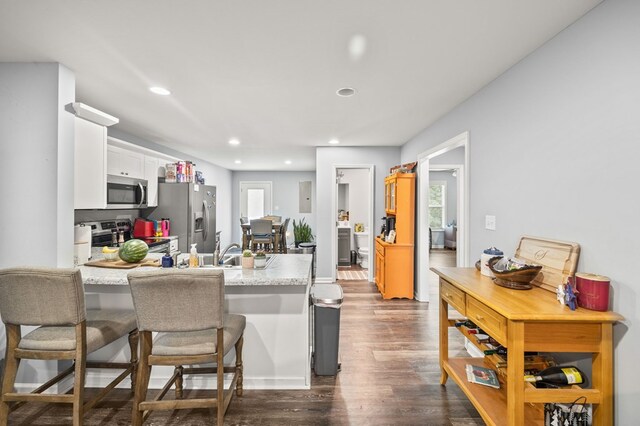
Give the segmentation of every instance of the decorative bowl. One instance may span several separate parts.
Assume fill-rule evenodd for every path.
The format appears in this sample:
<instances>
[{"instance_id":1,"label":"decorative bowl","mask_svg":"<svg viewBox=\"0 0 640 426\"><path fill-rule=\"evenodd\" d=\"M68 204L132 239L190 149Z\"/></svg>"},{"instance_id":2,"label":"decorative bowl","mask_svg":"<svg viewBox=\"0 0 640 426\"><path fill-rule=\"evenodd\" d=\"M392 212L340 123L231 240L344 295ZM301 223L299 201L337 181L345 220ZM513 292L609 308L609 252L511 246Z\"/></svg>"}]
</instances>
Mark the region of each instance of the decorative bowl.
<instances>
[{"instance_id":1,"label":"decorative bowl","mask_svg":"<svg viewBox=\"0 0 640 426\"><path fill-rule=\"evenodd\" d=\"M531 289L532 287L531 283L542 269L542 265L522 264L515 269L503 269L503 263L499 264L498 263L503 257L493 257L488 262L488 266L495 276L494 281L497 285L513 289Z\"/></svg>"},{"instance_id":2,"label":"decorative bowl","mask_svg":"<svg viewBox=\"0 0 640 426\"><path fill-rule=\"evenodd\" d=\"M115 250L114 252L103 252L104 259L110 261L114 261L119 259L119 250Z\"/></svg>"}]
</instances>

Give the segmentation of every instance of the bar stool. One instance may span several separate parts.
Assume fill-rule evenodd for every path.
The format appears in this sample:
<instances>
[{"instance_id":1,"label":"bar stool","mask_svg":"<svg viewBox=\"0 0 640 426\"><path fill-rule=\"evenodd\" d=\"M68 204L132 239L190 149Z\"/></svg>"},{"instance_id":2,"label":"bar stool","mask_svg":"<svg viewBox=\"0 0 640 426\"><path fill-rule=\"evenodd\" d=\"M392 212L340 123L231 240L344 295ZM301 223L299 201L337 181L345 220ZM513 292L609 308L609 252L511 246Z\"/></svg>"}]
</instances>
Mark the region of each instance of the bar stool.
<instances>
[{"instance_id":1,"label":"bar stool","mask_svg":"<svg viewBox=\"0 0 640 426\"><path fill-rule=\"evenodd\" d=\"M247 320L242 315L224 314L224 272L219 270L176 269L175 270L137 271L129 273L128 277L140 330L141 346L140 361L133 405L132 425L140 426L149 415L150 410L167 410L217 407L217 424L222 425L226 411L235 390L236 396L242 396L242 383L243 377L242 356L243 334ZM216 396L212 398L183 399L183 374L207 374L216 373ZM151 369L153 365L175 366L174 373L154 401L146 400ZM235 346L235 366L224 367L224 356ZM161 400L175 382L176 400ZM224 389L224 373L234 373L229 389ZM183 368L183 365L203 364L216 363L215 367ZM156 339L152 339L152 332L158 332Z\"/></svg>"},{"instance_id":2,"label":"bar stool","mask_svg":"<svg viewBox=\"0 0 640 426\"><path fill-rule=\"evenodd\" d=\"M73 426L82 425L83 415L129 374L131 374L132 390L135 385L135 372L137 364L138 338L134 311L118 310L86 310L82 278L79 270L47 268L13 268L0 270L0 313L6 329L6 355L0 407L0 425L7 425L9 413L27 401L72 404ZM58 360L74 360L74 364L30 393L14 393L15 380L21 359ZM87 355L128 334L131 356L129 363L86 362ZM125 370L90 401L84 402L84 388L86 368L115 368ZM69 394L43 394L41 393L72 373L75 373L73 392ZM41 326L21 337L21 325Z\"/></svg>"}]
</instances>

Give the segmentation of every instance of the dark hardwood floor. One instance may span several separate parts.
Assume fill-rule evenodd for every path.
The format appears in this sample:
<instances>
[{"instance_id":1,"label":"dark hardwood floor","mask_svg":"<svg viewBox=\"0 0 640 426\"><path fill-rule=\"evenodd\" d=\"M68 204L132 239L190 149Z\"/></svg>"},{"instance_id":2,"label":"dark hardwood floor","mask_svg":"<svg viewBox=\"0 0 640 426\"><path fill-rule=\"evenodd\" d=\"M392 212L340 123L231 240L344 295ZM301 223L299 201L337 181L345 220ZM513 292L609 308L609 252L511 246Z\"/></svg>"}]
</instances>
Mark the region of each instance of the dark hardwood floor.
<instances>
[{"instance_id":1,"label":"dark hardwood floor","mask_svg":"<svg viewBox=\"0 0 640 426\"><path fill-rule=\"evenodd\" d=\"M233 398L225 419L226 425L483 425L479 415L458 387L450 380L446 386L439 386L437 291L431 295L432 303L422 303L411 300L382 300L374 285L365 281L346 281L341 283L345 297L341 312L340 350L341 372L335 377L312 377L311 390L245 390L243 398ZM130 425L131 392L118 389L85 416L85 425ZM71 423L71 408L59 405L41 405L31 403L20 408L10 415L10 425L62 425ZM168 412L153 412L146 425L215 425L215 411L199 409ZM431 258L432 265L451 265L456 252L433 250ZM451 331L451 344L453 351L462 351L462 339L458 332ZM203 390L184 395L206 395ZM95 390L88 389L87 395L95 394ZM434 273L431 282L438 283Z\"/></svg>"}]
</instances>

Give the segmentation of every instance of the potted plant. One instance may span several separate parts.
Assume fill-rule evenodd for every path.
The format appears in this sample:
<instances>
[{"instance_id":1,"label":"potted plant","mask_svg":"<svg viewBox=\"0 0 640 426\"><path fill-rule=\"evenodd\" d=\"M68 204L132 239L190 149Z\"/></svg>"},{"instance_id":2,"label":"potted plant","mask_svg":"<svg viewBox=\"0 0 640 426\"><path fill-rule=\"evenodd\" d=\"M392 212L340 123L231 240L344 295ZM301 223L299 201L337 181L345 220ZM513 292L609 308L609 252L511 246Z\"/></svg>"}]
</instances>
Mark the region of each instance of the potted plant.
<instances>
[{"instance_id":1,"label":"potted plant","mask_svg":"<svg viewBox=\"0 0 640 426\"><path fill-rule=\"evenodd\" d=\"M298 247L300 243L312 242L314 237L311 229L309 225L305 223L305 218L301 219L297 224L294 218L293 222L294 232L295 246Z\"/></svg>"},{"instance_id":2,"label":"potted plant","mask_svg":"<svg viewBox=\"0 0 640 426\"><path fill-rule=\"evenodd\" d=\"M255 255L254 258L254 267L257 268L264 268L266 265L266 253L262 250L258 250Z\"/></svg>"},{"instance_id":3,"label":"potted plant","mask_svg":"<svg viewBox=\"0 0 640 426\"><path fill-rule=\"evenodd\" d=\"M252 269L254 266L254 258L252 253L251 250L244 250L242 254L242 267L246 269Z\"/></svg>"}]
</instances>

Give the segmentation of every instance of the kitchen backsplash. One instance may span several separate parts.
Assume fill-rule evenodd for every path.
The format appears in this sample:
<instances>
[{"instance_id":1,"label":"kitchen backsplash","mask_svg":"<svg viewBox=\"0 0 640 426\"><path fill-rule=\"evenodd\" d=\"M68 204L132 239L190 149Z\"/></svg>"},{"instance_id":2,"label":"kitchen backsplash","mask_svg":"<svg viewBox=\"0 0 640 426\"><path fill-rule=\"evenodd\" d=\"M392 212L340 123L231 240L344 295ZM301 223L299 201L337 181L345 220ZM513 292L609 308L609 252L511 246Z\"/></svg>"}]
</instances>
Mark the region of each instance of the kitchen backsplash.
<instances>
[{"instance_id":1,"label":"kitchen backsplash","mask_svg":"<svg viewBox=\"0 0 640 426\"><path fill-rule=\"evenodd\" d=\"M74 210L74 224L77 224L81 222L97 221L115 219L129 219L132 223L135 218L139 217L142 212L138 209L125 209L121 210Z\"/></svg>"}]
</instances>

